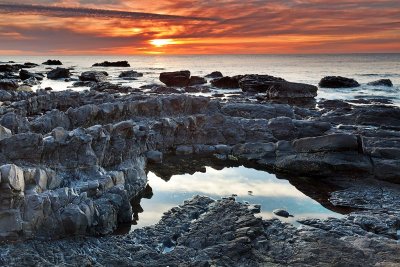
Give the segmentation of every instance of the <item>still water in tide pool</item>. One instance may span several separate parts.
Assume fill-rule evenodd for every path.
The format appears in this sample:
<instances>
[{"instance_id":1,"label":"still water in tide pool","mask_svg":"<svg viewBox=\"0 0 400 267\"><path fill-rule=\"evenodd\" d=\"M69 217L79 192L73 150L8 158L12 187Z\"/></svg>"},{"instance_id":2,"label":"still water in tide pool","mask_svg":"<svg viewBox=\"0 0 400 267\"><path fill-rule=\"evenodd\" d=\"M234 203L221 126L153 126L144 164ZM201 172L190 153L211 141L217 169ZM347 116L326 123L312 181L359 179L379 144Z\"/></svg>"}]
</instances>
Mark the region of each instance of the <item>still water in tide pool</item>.
<instances>
[{"instance_id":1,"label":"still water in tide pool","mask_svg":"<svg viewBox=\"0 0 400 267\"><path fill-rule=\"evenodd\" d=\"M233 194L237 195L236 199L241 202L245 201L251 204L261 204L261 212L259 215L266 219L276 217L286 222L290 222L297 225L296 220L305 217L317 218L340 217L344 216L324 207L319 203L306 195L297 189L286 180L278 178L273 174L248 168L242 166L240 167L233 167L216 170L210 167L206 167L205 172L197 172L193 174L175 175L168 181L163 180L150 171L148 175L149 184L152 188L153 192L151 199L142 199L140 204L144 211L138 214L139 219L137 225L133 225L131 229L134 229L154 224L159 221L164 213L173 207L180 205L186 200L196 195L207 195L216 200ZM275 209L285 209L295 217L284 218L275 216L272 212Z\"/></svg>"}]
</instances>

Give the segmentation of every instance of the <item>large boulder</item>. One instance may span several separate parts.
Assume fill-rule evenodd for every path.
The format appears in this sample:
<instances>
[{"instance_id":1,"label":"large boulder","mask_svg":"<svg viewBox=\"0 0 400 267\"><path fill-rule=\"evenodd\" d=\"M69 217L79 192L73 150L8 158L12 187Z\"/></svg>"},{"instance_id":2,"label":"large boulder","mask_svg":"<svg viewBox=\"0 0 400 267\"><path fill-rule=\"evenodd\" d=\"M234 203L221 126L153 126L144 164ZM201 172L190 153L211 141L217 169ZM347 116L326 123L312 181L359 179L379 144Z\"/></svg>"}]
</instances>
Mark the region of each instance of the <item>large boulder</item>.
<instances>
[{"instance_id":1,"label":"large boulder","mask_svg":"<svg viewBox=\"0 0 400 267\"><path fill-rule=\"evenodd\" d=\"M0 90L13 91L15 91L19 86L17 81L12 79L1 79L0 82Z\"/></svg>"},{"instance_id":2,"label":"large boulder","mask_svg":"<svg viewBox=\"0 0 400 267\"><path fill-rule=\"evenodd\" d=\"M189 86L191 86L205 84L207 83L207 80L205 78L197 76L192 76L190 77Z\"/></svg>"},{"instance_id":3,"label":"large boulder","mask_svg":"<svg viewBox=\"0 0 400 267\"><path fill-rule=\"evenodd\" d=\"M239 77L237 76L232 77L226 76L227 77L218 78L211 80L211 84L215 87L223 89L234 89L239 88Z\"/></svg>"},{"instance_id":4,"label":"large boulder","mask_svg":"<svg viewBox=\"0 0 400 267\"><path fill-rule=\"evenodd\" d=\"M31 78L35 78L37 80L43 80L43 76L42 74L32 73L26 70L22 69L19 74L19 75L22 81L23 80L27 80Z\"/></svg>"},{"instance_id":5,"label":"large boulder","mask_svg":"<svg viewBox=\"0 0 400 267\"><path fill-rule=\"evenodd\" d=\"M218 78L222 78L223 76L223 74L222 73L218 71L215 71L211 73L206 75L205 77L208 78L214 78L212 79Z\"/></svg>"},{"instance_id":6,"label":"large boulder","mask_svg":"<svg viewBox=\"0 0 400 267\"><path fill-rule=\"evenodd\" d=\"M83 81L101 82L105 82L107 79L108 74L107 72L93 71L85 71L87 72L83 72L79 77L80 80Z\"/></svg>"},{"instance_id":7,"label":"large boulder","mask_svg":"<svg viewBox=\"0 0 400 267\"><path fill-rule=\"evenodd\" d=\"M17 65L3 64L4 65L0 65L0 72L8 72L13 73L11 72L16 72L20 69L19 68Z\"/></svg>"},{"instance_id":8,"label":"large boulder","mask_svg":"<svg viewBox=\"0 0 400 267\"><path fill-rule=\"evenodd\" d=\"M41 63L44 65L52 65L56 66L58 65L62 65L62 62L59 60L49 60L51 59L47 60L48 61Z\"/></svg>"},{"instance_id":9,"label":"large boulder","mask_svg":"<svg viewBox=\"0 0 400 267\"><path fill-rule=\"evenodd\" d=\"M3 183L7 183L15 190L20 191L24 191L25 187L24 177L24 173L22 169L17 166L13 164L8 164L0 167L1 177L1 182Z\"/></svg>"},{"instance_id":10,"label":"large boulder","mask_svg":"<svg viewBox=\"0 0 400 267\"><path fill-rule=\"evenodd\" d=\"M318 88L315 86L307 84L300 83L284 82L272 82L270 87L268 91L268 96L270 99L291 98L313 98L317 96L317 94Z\"/></svg>"},{"instance_id":11,"label":"large boulder","mask_svg":"<svg viewBox=\"0 0 400 267\"><path fill-rule=\"evenodd\" d=\"M285 80L281 78L267 75L245 75L244 77L240 79L239 84L240 88L245 92L250 92L261 93L265 92L269 90L271 86L271 82L285 82Z\"/></svg>"},{"instance_id":12,"label":"large boulder","mask_svg":"<svg viewBox=\"0 0 400 267\"><path fill-rule=\"evenodd\" d=\"M136 71L131 70L129 71L125 71L120 73L119 78L121 78L125 80L134 80L139 77L143 77L143 73L140 73Z\"/></svg>"},{"instance_id":13,"label":"large boulder","mask_svg":"<svg viewBox=\"0 0 400 267\"><path fill-rule=\"evenodd\" d=\"M70 69L62 68L57 67L57 68L52 70L47 74L47 78L50 79L54 80L61 79L70 78L71 74L69 70Z\"/></svg>"},{"instance_id":14,"label":"large boulder","mask_svg":"<svg viewBox=\"0 0 400 267\"><path fill-rule=\"evenodd\" d=\"M96 63L92 66L95 67L130 67L130 63L129 65L128 61L121 61L113 62L105 61L101 63Z\"/></svg>"},{"instance_id":15,"label":"large boulder","mask_svg":"<svg viewBox=\"0 0 400 267\"><path fill-rule=\"evenodd\" d=\"M319 86L322 88L344 88L359 87L360 85L356 80L349 78L338 76L326 76L328 77L324 77L319 83Z\"/></svg>"},{"instance_id":16,"label":"large boulder","mask_svg":"<svg viewBox=\"0 0 400 267\"><path fill-rule=\"evenodd\" d=\"M375 86L380 86L393 87L393 84L391 80L389 79L380 79L380 80L369 82L368 85Z\"/></svg>"},{"instance_id":17,"label":"large boulder","mask_svg":"<svg viewBox=\"0 0 400 267\"><path fill-rule=\"evenodd\" d=\"M166 72L161 73L159 78L161 82L162 82L168 86L182 87L187 86L189 85L190 79L190 71L184 70L186 71Z\"/></svg>"}]
</instances>

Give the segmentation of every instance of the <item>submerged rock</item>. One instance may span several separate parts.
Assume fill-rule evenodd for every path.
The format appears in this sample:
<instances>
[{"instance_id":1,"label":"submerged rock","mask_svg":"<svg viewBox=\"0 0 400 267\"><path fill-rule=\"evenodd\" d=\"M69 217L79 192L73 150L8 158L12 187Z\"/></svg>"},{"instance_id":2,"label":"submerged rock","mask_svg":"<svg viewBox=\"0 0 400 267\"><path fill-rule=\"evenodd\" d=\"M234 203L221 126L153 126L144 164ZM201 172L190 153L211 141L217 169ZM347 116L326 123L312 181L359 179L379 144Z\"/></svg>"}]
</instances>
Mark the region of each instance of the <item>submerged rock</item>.
<instances>
[{"instance_id":1,"label":"submerged rock","mask_svg":"<svg viewBox=\"0 0 400 267\"><path fill-rule=\"evenodd\" d=\"M287 218L290 217L289 211L288 213L286 210L280 209L276 209L272 211L274 212L273 213L278 216Z\"/></svg>"},{"instance_id":2,"label":"submerged rock","mask_svg":"<svg viewBox=\"0 0 400 267\"><path fill-rule=\"evenodd\" d=\"M370 82L369 81L368 85L375 86L380 86L393 87L393 84L391 80L389 79L381 79L376 81Z\"/></svg>"},{"instance_id":3,"label":"submerged rock","mask_svg":"<svg viewBox=\"0 0 400 267\"><path fill-rule=\"evenodd\" d=\"M324 77L319 83L319 86L322 88L344 88L359 87L360 85L356 80L349 78L338 76L326 76L328 77Z\"/></svg>"},{"instance_id":4,"label":"submerged rock","mask_svg":"<svg viewBox=\"0 0 400 267\"><path fill-rule=\"evenodd\" d=\"M130 63L129 65L128 61L121 61L113 62L105 61L101 63L96 63L92 66L95 67L130 67Z\"/></svg>"},{"instance_id":5,"label":"submerged rock","mask_svg":"<svg viewBox=\"0 0 400 267\"><path fill-rule=\"evenodd\" d=\"M51 59L47 60L48 61L41 63L44 65L63 65L61 61L59 60L49 60Z\"/></svg>"},{"instance_id":6,"label":"submerged rock","mask_svg":"<svg viewBox=\"0 0 400 267\"><path fill-rule=\"evenodd\" d=\"M134 80L139 77L143 77L143 73L140 73L136 71L131 70L129 71L125 71L120 73L119 78L122 78L126 80Z\"/></svg>"}]
</instances>

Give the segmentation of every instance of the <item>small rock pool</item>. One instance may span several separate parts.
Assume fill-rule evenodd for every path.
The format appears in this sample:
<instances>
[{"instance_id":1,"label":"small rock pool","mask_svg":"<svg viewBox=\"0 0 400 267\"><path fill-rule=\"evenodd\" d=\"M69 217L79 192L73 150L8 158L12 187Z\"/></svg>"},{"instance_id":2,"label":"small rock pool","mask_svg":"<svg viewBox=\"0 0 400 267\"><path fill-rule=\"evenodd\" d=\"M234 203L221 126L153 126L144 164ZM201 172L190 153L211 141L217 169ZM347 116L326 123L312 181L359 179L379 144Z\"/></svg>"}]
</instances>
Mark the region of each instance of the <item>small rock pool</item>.
<instances>
[{"instance_id":1,"label":"small rock pool","mask_svg":"<svg viewBox=\"0 0 400 267\"><path fill-rule=\"evenodd\" d=\"M131 229L139 228L157 223L165 212L172 208L181 204L186 200L196 195L206 195L215 199L228 196L235 195L238 201L245 201L251 204L261 204L261 216L266 219L276 217L283 221L298 225L296 220L306 217L316 218L343 217L346 212L334 207L327 202L329 187L319 185L317 181L311 181L314 186L310 186L310 181L296 181L297 188L285 179L278 179L276 175L263 171L241 166L224 167L220 166L203 166L189 163L189 166L176 165L178 170L172 171L163 165L150 167L148 171L148 183L152 190L147 195L133 203L136 220ZM283 209L289 212L293 217L285 218L276 216L272 211L276 209ZM305 182L309 184L303 185L308 195L299 190Z\"/></svg>"}]
</instances>

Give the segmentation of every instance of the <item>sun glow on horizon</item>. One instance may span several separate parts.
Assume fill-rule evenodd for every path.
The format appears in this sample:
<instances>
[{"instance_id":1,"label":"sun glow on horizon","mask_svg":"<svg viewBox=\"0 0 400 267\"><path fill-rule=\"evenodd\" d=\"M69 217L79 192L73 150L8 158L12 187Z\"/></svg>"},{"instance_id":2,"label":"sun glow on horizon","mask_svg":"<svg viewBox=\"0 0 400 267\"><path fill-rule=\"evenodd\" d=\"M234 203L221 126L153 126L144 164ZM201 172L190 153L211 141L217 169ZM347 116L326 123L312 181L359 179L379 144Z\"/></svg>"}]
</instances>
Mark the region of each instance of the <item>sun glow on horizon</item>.
<instances>
[{"instance_id":1,"label":"sun glow on horizon","mask_svg":"<svg viewBox=\"0 0 400 267\"><path fill-rule=\"evenodd\" d=\"M153 39L155 40L150 40L149 43L154 46L157 47L162 47L168 45L174 44L175 43L173 39Z\"/></svg>"}]
</instances>

